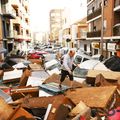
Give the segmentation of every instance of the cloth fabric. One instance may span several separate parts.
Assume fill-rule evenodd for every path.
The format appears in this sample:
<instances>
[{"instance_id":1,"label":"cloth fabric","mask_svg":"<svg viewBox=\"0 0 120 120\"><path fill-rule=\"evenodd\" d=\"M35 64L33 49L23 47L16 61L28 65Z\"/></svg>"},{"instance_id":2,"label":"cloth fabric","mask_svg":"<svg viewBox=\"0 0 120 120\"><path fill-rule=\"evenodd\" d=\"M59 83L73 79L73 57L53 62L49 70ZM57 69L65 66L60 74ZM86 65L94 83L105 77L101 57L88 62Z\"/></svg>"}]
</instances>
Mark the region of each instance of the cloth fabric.
<instances>
[{"instance_id":1,"label":"cloth fabric","mask_svg":"<svg viewBox=\"0 0 120 120\"><path fill-rule=\"evenodd\" d=\"M65 70L61 70L61 77L60 81L63 82L64 81L66 76L68 75L70 80L73 81L73 75L71 74L69 74L69 72Z\"/></svg>"},{"instance_id":2,"label":"cloth fabric","mask_svg":"<svg viewBox=\"0 0 120 120\"><path fill-rule=\"evenodd\" d=\"M73 76L72 71L73 71L75 67L74 68L73 63L74 57L70 57L69 54L65 54L67 55L64 55L63 60L61 71L61 76L60 81L63 82L64 81L66 76L68 75L69 78L72 82L73 80Z\"/></svg>"},{"instance_id":3,"label":"cloth fabric","mask_svg":"<svg viewBox=\"0 0 120 120\"><path fill-rule=\"evenodd\" d=\"M63 59L62 70L64 70L68 71L68 72L72 70L72 68L74 57L71 57L67 54L66 54Z\"/></svg>"}]
</instances>

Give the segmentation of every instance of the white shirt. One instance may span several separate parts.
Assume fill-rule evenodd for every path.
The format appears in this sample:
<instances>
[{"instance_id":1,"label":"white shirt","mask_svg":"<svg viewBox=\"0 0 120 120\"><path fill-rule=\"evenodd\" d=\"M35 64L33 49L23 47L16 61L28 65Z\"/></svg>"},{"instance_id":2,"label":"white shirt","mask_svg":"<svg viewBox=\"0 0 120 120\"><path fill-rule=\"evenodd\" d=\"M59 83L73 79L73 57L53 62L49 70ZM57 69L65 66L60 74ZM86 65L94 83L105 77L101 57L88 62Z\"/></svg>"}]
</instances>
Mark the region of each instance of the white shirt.
<instances>
[{"instance_id":1,"label":"white shirt","mask_svg":"<svg viewBox=\"0 0 120 120\"><path fill-rule=\"evenodd\" d=\"M72 70L72 68L74 57L70 57L69 54L66 54L63 59L63 62L62 69L68 71L68 72Z\"/></svg>"}]
</instances>

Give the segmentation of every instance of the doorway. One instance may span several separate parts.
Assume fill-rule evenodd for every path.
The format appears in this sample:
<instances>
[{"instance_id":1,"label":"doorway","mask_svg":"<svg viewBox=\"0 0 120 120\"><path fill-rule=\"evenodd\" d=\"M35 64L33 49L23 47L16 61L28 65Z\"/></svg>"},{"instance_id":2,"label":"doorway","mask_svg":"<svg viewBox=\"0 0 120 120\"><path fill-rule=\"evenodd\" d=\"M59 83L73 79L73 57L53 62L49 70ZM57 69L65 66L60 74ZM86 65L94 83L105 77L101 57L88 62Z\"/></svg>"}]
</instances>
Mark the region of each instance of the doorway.
<instances>
[{"instance_id":1,"label":"doorway","mask_svg":"<svg viewBox=\"0 0 120 120\"><path fill-rule=\"evenodd\" d=\"M8 52L12 51L13 47L13 43L8 43Z\"/></svg>"}]
</instances>

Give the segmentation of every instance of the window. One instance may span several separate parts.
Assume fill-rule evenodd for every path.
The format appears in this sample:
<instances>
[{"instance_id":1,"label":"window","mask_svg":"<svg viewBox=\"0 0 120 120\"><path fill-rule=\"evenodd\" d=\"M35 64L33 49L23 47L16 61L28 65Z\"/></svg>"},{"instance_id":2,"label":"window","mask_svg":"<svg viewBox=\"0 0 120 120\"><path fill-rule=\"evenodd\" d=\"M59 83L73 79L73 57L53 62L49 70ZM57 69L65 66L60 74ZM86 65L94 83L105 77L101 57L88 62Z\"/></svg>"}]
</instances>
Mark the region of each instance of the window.
<instances>
[{"instance_id":1,"label":"window","mask_svg":"<svg viewBox=\"0 0 120 120\"><path fill-rule=\"evenodd\" d=\"M74 62L77 64L80 64L82 60L82 57L77 55L75 58Z\"/></svg>"},{"instance_id":2,"label":"window","mask_svg":"<svg viewBox=\"0 0 120 120\"><path fill-rule=\"evenodd\" d=\"M84 58L83 61L83 62L90 59L87 58Z\"/></svg>"},{"instance_id":3,"label":"window","mask_svg":"<svg viewBox=\"0 0 120 120\"><path fill-rule=\"evenodd\" d=\"M103 27L105 31L107 27L107 20L104 20L104 24Z\"/></svg>"},{"instance_id":4,"label":"window","mask_svg":"<svg viewBox=\"0 0 120 120\"><path fill-rule=\"evenodd\" d=\"M94 7L92 7L92 12L94 12Z\"/></svg>"},{"instance_id":5,"label":"window","mask_svg":"<svg viewBox=\"0 0 120 120\"><path fill-rule=\"evenodd\" d=\"M106 6L108 2L108 0L104 0L104 6Z\"/></svg>"},{"instance_id":6,"label":"window","mask_svg":"<svg viewBox=\"0 0 120 120\"><path fill-rule=\"evenodd\" d=\"M93 31L96 31L96 26L94 26L93 29Z\"/></svg>"}]
</instances>

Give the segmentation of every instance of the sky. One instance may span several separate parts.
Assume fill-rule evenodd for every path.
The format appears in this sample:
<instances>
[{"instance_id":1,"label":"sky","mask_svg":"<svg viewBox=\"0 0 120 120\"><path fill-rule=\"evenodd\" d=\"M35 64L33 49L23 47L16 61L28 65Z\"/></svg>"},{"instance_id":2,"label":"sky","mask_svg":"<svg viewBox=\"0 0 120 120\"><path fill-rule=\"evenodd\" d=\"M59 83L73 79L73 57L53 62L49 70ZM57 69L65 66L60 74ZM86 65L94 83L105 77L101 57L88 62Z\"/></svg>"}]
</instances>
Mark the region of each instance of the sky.
<instances>
[{"instance_id":1,"label":"sky","mask_svg":"<svg viewBox=\"0 0 120 120\"><path fill-rule=\"evenodd\" d=\"M76 21L80 19L81 19L86 16L86 10L87 12L86 8L87 4L86 6L87 1L86 3L87 0L29 0L30 2L30 18L32 31L40 31L42 32L49 31L49 13L51 9L61 9L65 8L69 9L70 15L71 22L72 21Z\"/></svg>"}]
</instances>

